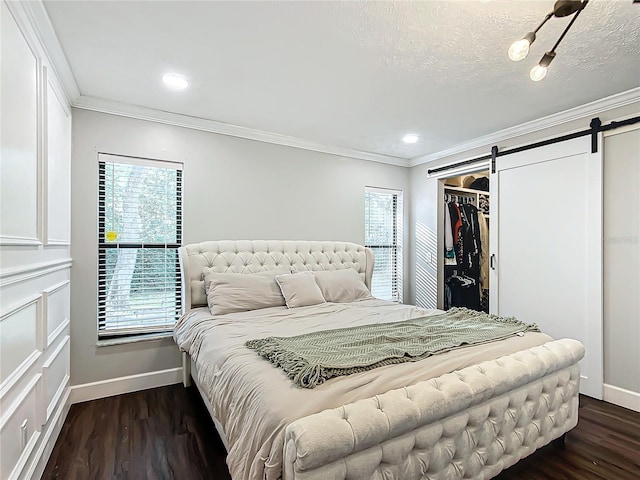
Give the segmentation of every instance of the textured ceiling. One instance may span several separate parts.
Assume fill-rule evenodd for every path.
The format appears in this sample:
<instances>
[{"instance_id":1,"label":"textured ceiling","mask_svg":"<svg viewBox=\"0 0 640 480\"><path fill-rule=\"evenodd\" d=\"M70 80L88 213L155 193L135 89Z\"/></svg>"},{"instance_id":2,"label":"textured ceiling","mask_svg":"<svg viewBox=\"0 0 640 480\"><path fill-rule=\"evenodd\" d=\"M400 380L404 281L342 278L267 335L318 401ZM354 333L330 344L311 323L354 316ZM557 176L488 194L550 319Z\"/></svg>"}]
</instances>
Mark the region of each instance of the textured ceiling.
<instances>
[{"instance_id":1,"label":"textured ceiling","mask_svg":"<svg viewBox=\"0 0 640 480\"><path fill-rule=\"evenodd\" d=\"M559 48L545 80L536 83L529 80L528 71L555 42L569 19L551 19L541 30L528 58L515 64L505 54L510 43L534 28L552 7L554 1L475 1L377 2L298 2L146 1L142 2L52 1L44 3L82 94L286 135L337 146L405 158L436 152L481 136L640 86L640 5L628 0L591 0ZM182 92L168 92L159 79L170 70L188 75L192 88ZM400 138L407 132L419 133L421 142L405 146Z\"/></svg>"}]
</instances>

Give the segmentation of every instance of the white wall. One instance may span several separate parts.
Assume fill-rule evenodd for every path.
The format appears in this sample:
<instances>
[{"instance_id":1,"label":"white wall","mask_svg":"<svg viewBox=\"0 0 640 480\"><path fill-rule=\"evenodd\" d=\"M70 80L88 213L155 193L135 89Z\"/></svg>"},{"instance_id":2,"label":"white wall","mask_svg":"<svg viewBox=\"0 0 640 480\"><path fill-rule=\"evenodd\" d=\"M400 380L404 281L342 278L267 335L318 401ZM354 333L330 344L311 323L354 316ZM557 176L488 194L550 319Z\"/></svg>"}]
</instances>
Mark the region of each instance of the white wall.
<instances>
[{"instance_id":1,"label":"white wall","mask_svg":"<svg viewBox=\"0 0 640 480\"><path fill-rule=\"evenodd\" d=\"M215 239L301 239L350 241L360 243L364 242L364 186L375 186L403 190L408 205L409 169L400 167L332 155L83 110L74 110L73 125L72 182L72 254L74 258L72 273L72 384L76 385L180 367L180 357L172 339L106 347L97 347L96 317L97 237L97 153L103 152L183 162L183 244Z\"/></svg>"},{"instance_id":2,"label":"white wall","mask_svg":"<svg viewBox=\"0 0 640 480\"><path fill-rule=\"evenodd\" d=\"M409 264L415 268L410 274L408 301L427 307L436 307L442 287L442 269L439 265L438 256L443 249L443 240L441 235L442 215L438 208L438 201L442 195L439 177L429 178L427 171L432 168L464 160L491 153L491 144L486 146L440 159L430 164L424 164L411 168L411 179L410 184L411 198L409 226ZM502 150L589 128L591 116L589 116L526 135L515 137L500 143L498 147ZM614 333L610 327L614 319L605 311L604 324L605 332L609 332L605 346L605 356L608 360L609 365L617 365L616 370L627 362L637 362L637 355L629 353L614 345L625 345L626 340L621 338L622 332L620 328ZM629 105L609 110L597 115L605 125L611 121L640 115L640 101ZM605 202L618 204L626 203L625 195L621 189L612 189L612 184L605 181L604 190ZM605 176L608 162L619 162L619 153L610 158L607 148L614 137L605 141L604 152ZM637 291L635 297L620 298L631 312L633 303L638 297ZM619 382L610 369L605 371L605 383ZM628 321L638 323L637 314ZM635 145L636 159L639 146ZM621 272L609 273L614 276ZM617 370L620 376L624 371ZM548 274L553 277L553 271ZM605 257L605 271L607 266Z\"/></svg>"},{"instance_id":3,"label":"white wall","mask_svg":"<svg viewBox=\"0 0 640 480\"><path fill-rule=\"evenodd\" d=\"M605 161L604 166L604 323L605 384L636 393L636 409L640 409L640 125L632 130L621 129L612 131L612 135L605 137L604 146Z\"/></svg>"},{"instance_id":4,"label":"white wall","mask_svg":"<svg viewBox=\"0 0 640 480\"><path fill-rule=\"evenodd\" d=\"M0 456L0 478L38 478L43 470L68 410L70 363L70 312L70 202L69 197L71 134L71 113L68 103L20 3L11 1L11 8L3 1L0 5L1 37L1 67L0 116L1 120L0 187Z\"/></svg>"}]
</instances>

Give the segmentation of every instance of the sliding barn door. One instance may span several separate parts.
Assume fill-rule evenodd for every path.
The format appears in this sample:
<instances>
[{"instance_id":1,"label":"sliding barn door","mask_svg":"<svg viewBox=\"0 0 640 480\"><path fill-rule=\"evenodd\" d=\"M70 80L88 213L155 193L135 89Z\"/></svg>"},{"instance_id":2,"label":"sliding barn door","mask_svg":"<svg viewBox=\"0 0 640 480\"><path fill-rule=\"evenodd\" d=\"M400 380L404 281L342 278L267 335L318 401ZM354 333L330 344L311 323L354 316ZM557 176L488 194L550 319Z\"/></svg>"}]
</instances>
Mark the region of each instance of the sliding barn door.
<instances>
[{"instance_id":1,"label":"sliding barn door","mask_svg":"<svg viewBox=\"0 0 640 480\"><path fill-rule=\"evenodd\" d=\"M542 331L557 339L566 337L578 339L585 345L586 355L581 364L581 392L601 400L603 387L602 320L602 226L603 197L602 190L602 141L598 153L591 153L591 136L568 141L498 158L491 179L490 247L492 255L490 305L492 313L518 317L521 321L538 323Z\"/></svg>"}]
</instances>

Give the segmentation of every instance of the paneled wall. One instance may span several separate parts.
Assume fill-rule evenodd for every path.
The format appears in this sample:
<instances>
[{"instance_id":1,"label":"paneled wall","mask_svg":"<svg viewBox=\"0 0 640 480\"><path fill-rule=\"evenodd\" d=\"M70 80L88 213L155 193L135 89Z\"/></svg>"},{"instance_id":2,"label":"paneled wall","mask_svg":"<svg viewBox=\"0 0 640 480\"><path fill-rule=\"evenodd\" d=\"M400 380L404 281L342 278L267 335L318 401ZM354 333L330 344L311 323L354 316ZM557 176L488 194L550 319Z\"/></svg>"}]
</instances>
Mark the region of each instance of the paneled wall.
<instances>
[{"instance_id":1,"label":"paneled wall","mask_svg":"<svg viewBox=\"0 0 640 480\"><path fill-rule=\"evenodd\" d=\"M0 156L0 479L39 478L68 410L70 370L70 185L71 113L68 103L20 2L1 2L0 7L1 37Z\"/></svg>"}]
</instances>

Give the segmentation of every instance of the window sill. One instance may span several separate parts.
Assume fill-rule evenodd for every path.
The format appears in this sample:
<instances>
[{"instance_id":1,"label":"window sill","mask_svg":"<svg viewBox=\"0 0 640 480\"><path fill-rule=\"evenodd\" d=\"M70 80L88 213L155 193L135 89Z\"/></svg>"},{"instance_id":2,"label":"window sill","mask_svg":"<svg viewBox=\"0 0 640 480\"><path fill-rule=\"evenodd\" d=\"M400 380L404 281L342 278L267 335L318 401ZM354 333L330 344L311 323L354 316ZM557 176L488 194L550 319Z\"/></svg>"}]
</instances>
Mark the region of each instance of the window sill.
<instances>
[{"instance_id":1,"label":"window sill","mask_svg":"<svg viewBox=\"0 0 640 480\"><path fill-rule=\"evenodd\" d=\"M160 333L143 334L111 339L98 340L96 344L97 347L104 347L127 344L137 343L149 341L155 341L162 340L173 337L173 332L164 332Z\"/></svg>"}]
</instances>

